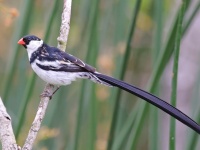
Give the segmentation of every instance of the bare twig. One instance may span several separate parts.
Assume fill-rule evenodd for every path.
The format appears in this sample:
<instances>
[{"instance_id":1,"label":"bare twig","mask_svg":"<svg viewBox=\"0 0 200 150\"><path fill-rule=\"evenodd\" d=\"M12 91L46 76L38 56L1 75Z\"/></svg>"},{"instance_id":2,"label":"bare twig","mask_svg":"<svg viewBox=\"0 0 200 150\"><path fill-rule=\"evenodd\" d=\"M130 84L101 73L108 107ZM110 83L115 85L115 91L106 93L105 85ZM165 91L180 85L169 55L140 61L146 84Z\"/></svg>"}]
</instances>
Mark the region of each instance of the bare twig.
<instances>
[{"instance_id":1,"label":"bare twig","mask_svg":"<svg viewBox=\"0 0 200 150\"><path fill-rule=\"evenodd\" d=\"M31 150L33 146L33 142L35 141L39 128L40 130L41 123L44 117L50 98L51 97L48 97L42 96L35 118L33 122L25 143L22 149L23 150ZM62 20L60 30L60 36L57 38L58 42L58 48L64 51L66 47L68 37L70 26L71 7L72 0L64 0L64 4L62 16ZM45 95L47 93L48 95L52 95L53 93L54 86L49 84L48 83L41 95Z\"/></svg>"},{"instance_id":2,"label":"bare twig","mask_svg":"<svg viewBox=\"0 0 200 150\"><path fill-rule=\"evenodd\" d=\"M67 44L68 36L70 28L70 24L71 10L71 6L72 0L64 0L64 5L63 9L62 18L60 30L60 35L57 39L58 41L58 45L57 47L62 50L65 51L66 46Z\"/></svg>"},{"instance_id":3,"label":"bare twig","mask_svg":"<svg viewBox=\"0 0 200 150\"><path fill-rule=\"evenodd\" d=\"M17 145L16 143L15 136L14 136L11 122L11 118L7 112L5 107L0 97L0 139L2 143L2 150L16 150L20 149Z\"/></svg>"},{"instance_id":4,"label":"bare twig","mask_svg":"<svg viewBox=\"0 0 200 150\"><path fill-rule=\"evenodd\" d=\"M24 145L22 149L23 150L31 150L33 146L34 140L35 142L36 137L41 125L41 123L45 115L46 110L48 105L48 103L50 99L49 97L42 97L39 105L38 108L35 118L30 129ZM44 93L52 94L53 92L53 87L55 87L49 84L48 83L43 92Z\"/></svg>"}]
</instances>

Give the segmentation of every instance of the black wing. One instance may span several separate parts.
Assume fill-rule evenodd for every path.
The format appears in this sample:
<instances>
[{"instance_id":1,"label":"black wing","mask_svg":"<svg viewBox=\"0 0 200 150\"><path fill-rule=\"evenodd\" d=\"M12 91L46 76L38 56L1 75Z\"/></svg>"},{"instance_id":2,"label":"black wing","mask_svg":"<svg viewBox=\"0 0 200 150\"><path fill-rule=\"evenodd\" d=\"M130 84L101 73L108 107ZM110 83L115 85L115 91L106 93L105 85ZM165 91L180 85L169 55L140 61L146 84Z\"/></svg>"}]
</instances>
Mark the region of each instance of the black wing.
<instances>
[{"instance_id":1,"label":"black wing","mask_svg":"<svg viewBox=\"0 0 200 150\"><path fill-rule=\"evenodd\" d=\"M55 47L50 47L52 56L50 57L57 57L57 58L60 62L65 64L66 63L72 63L77 65L86 70L90 72L95 72L96 70L95 68L85 63L81 60L72 55L62 51L59 49Z\"/></svg>"},{"instance_id":2,"label":"black wing","mask_svg":"<svg viewBox=\"0 0 200 150\"><path fill-rule=\"evenodd\" d=\"M39 57L40 61L44 61L55 62L60 65L50 65L46 66L41 64L36 64L41 68L47 70L59 71L74 72L95 72L96 70L95 68L85 63L79 59L72 55L62 51L59 49L55 47L51 47L45 44L44 46L39 49L40 53Z\"/></svg>"}]
</instances>

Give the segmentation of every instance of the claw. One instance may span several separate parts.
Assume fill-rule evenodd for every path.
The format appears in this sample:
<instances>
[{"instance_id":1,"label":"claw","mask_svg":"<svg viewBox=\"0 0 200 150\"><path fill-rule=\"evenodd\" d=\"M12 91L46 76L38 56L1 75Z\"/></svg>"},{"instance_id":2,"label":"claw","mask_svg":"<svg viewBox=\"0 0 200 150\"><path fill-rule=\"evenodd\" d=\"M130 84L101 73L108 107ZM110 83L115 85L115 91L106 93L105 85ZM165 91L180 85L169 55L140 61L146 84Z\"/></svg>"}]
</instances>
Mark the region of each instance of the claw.
<instances>
[{"instance_id":1,"label":"claw","mask_svg":"<svg viewBox=\"0 0 200 150\"><path fill-rule=\"evenodd\" d=\"M44 91L41 95L40 93L40 98L49 97L50 101L52 98L53 94L51 94L47 91Z\"/></svg>"}]
</instances>

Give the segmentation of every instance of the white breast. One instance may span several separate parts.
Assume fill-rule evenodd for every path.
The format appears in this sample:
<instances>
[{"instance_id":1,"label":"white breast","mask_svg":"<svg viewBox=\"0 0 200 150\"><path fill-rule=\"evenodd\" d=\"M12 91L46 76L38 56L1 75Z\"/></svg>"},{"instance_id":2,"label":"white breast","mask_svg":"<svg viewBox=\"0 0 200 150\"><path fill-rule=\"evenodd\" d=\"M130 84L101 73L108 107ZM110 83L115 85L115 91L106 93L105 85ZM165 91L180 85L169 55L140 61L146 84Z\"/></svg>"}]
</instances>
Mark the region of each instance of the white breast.
<instances>
[{"instance_id":1,"label":"white breast","mask_svg":"<svg viewBox=\"0 0 200 150\"><path fill-rule=\"evenodd\" d=\"M66 85L71 84L71 81L75 81L77 77L81 77L79 75L79 73L62 72L54 71L47 71L42 69L37 66L35 62L31 64L32 68L38 76L46 82L54 85Z\"/></svg>"}]
</instances>

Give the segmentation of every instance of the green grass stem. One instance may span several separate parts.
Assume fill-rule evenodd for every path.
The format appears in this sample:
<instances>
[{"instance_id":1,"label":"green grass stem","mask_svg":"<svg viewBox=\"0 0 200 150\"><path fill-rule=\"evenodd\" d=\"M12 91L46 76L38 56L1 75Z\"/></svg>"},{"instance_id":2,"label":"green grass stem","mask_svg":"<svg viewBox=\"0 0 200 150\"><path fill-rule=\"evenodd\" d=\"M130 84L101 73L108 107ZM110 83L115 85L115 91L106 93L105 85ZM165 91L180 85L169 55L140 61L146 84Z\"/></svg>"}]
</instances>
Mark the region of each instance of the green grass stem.
<instances>
[{"instance_id":1,"label":"green grass stem","mask_svg":"<svg viewBox=\"0 0 200 150\"><path fill-rule=\"evenodd\" d=\"M134 33L136 22L139 10L140 10L141 0L137 0L136 3L135 8L134 6L133 17L132 22L130 30L126 47L125 53L122 64L121 69L120 68L121 72L120 79L122 80L124 78L125 74L125 70L126 70L129 58L131 49L131 44ZM118 90L115 102L113 114L112 119L110 130L108 141L108 143L107 150L109 150L113 147L112 146L114 139L114 133L116 129L117 120L118 116L120 102L121 90Z\"/></svg>"},{"instance_id":2,"label":"green grass stem","mask_svg":"<svg viewBox=\"0 0 200 150\"><path fill-rule=\"evenodd\" d=\"M96 101L95 90L95 86L96 85L92 84L93 85L86 83L90 81L83 81L83 83L79 101L79 103L76 127L75 132L74 142L73 146L73 150L77 150L78 148L80 135L80 131L83 117L83 102L88 100L86 99L89 97L91 101L89 103L89 118L90 122L89 123L89 127L88 131L89 133L88 146L87 146L89 150L93 150L95 149L96 135L96 128L97 124L96 115ZM88 26L92 28L91 29L89 37L88 49L87 53L86 62L91 65L95 66L96 61L98 53L99 46L98 45L97 24L98 26L98 12L99 0L96 0L92 2L92 6L94 7L90 7L91 11L90 17L90 21L91 21Z\"/></svg>"},{"instance_id":3,"label":"green grass stem","mask_svg":"<svg viewBox=\"0 0 200 150\"><path fill-rule=\"evenodd\" d=\"M185 12L186 1L188 0L183 0L181 6L181 10L180 8L179 14L177 28L175 40L174 49L174 59L173 70L172 83L171 100L170 102L172 106L176 107L177 92L178 76L178 64L179 60L180 46L182 34L182 24ZM169 143L169 149L171 150L175 150L176 148L176 119L175 119L171 117L170 120Z\"/></svg>"},{"instance_id":4,"label":"green grass stem","mask_svg":"<svg viewBox=\"0 0 200 150\"><path fill-rule=\"evenodd\" d=\"M152 92L154 92L156 88L157 83L158 83L161 76L163 72L165 67L169 60L173 52L174 39L175 35L175 30L177 26L178 15L175 19L174 23L172 26L171 32L169 32L169 37L165 47L164 46L164 50L159 54L156 65L149 80L148 86L147 87L147 91ZM134 120L134 126L133 130L136 131L132 133L135 133L131 135L130 138L132 142L129 142L133 145L129 147L131 147L134 149L136 145L139 134L140 133L142 129L142 125L148 112L148 110L147 112L149 106L148 103L146 103L142 101L138 101L138 103L136 104L134 109L137 109L137 115L136 120L133 118L128 117L128 119L126 120L132 120L133 123ZM188 28L185 28L184 26L183 35L186 32ZM131 122L131 121L126 121L124 124L125 127L126 125L126 124ZM188 5L191 3L187 3L186 6L186 11L188 7ZM129 116L132 116L132 112L133 113L136 111L132 111Z\"/></svg>"},{"instance_id":5,"label":"green grass stem","mask_svg":"<svg viewBox=\"0 0 200 150\"><path fill-rule=\"evenodd\" d=\"M17 42L21 37L23 35L28 32L30 23L29 23L31 19L31 14L33 6L33 1L31 0L23 0L22 4L22 10L20 13L20 18L19 18L17 26L13 38L11 45L11 49L13 52L10 58L9 59L10 61L8 67L8 71L5 79L4 80L3 88L4 90L2 94L2 98L4 101L5 106L7 104L9 92L11 88L12 84L11 84L13 80L16 70L15 64L16 64L19 57L19 46L16 46Z\"/></svg>"},{"instance_id":6,"label":"green grass stem","mask_svg":"<svg viewBox=\"0 0 200 150\"><path fill-rule=\"evenodd\" d=\"M155 4L155 11L154 13L156 25L155 28L155 35L153 49L153 60L154 64L153 64L155 67L157 59L161 50L162 43L163 23L163 13L162 9L164 8L163 1L157 0L156 0L154 4ZM151 118L149 130L149 138L150 140L149 145L149 149L152 150L158 150L159 148L160 143L159 139L159 115L157 107L151 106L150 113L150 118ZM154 93L159 93L159 88L157 88L155 92L154 90Z\"/></svg>"}]
</instances>

